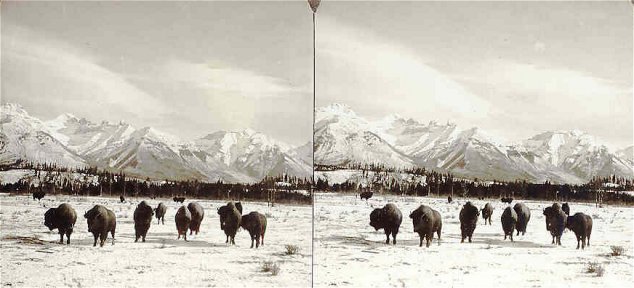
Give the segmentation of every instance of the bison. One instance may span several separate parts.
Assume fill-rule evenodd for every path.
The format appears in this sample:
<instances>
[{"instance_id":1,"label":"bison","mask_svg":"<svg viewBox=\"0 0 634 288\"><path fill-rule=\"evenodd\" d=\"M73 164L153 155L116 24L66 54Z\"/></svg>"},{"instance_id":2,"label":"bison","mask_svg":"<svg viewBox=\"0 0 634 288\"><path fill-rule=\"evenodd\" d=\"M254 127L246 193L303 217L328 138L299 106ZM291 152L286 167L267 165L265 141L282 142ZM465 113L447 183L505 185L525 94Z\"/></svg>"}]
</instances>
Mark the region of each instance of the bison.
<instances>
[{"instance_id":1,"label":"bison","mask_svg":"<svg viewBox=\"0 0 634 288\"><path fill-rule=\"evenodd\" d=\"M173 201L179 203L177 202L183 203L184 203L184 202L186 198L184 197L173 197Z\"/></svg>"},{"instance_id":2,"label":"bison","mask_svg":"<svg viewBox=\"0 0 634 288\"><path fill-rule=\"evenodd\" d=\"M400 226L402 222L402 214L400 210L392 203L388 203L382 208L378 208L373 210L370 215L370 225L377 231L383 228L386 235L386 244L389 244L390 240L390 233L392 236L392 242L395 246L396 242L396 236L398 233Z\"/></svg>"},{"instance_id":3,"label":"bison","mask_svg":"<svg viewBox=\"0 0 634 288\"><path fill-rule=\"evenodd\" d=\"M34 200L37 199L39 201L45 197L46 193L43 191L34 191L32 194L32 196Z\"/></svg>"},{"instance_id":4,"label":"bison","mask_svg":"<svg viewBox=\"0 0 634 288\"><path fill-rule=\"evenodd\" d=\"M591 217L583 213L579 212L571 216L567 216L566 227L574 232L577 240L577 249L579 249L579 244L581 241L582 249L585 249L586 244L590 247L590 237L591 235L593 222Z\"/></svg>"},{"instance_id":5,"label":"bison","mask_svg":"<svg viewBox=\"0 0 634 288\"><path fill-rule=\"evenodd\" d=\"M144 242L148 231L152 222L153 210L145 201L141 201L137 206L134 212L133 217L136 237L134 242L138 242L139 238L142 238L142 242Z\"/></svg>"},{"instance_id":6,"label":"bison","mask_svg":"<svg viewBox=\"0 0 634 288\"><path fill-rule=\"evenodd\" d=\"M204 217L204 210L202 206L198 203L196 202L191 202L187 207L188 209L191 213L192 218L189 226L190 228L190 234L191 236L193 232L195 232L197 236L198 232L199 232L201 223Z\"/></svg>"},{"instance_id":7,"label":"bison","mask_svg":"<svg viewBox=\"0 0 634 288\"><path fill-rule=\"evenodd\" d=\"M566 226L567 215L565 213L557 203L554 203L551 207L546 207L543 211L543 215L545 216L546 228L550 233L552 237L552 241L551 244L561 245L561 237Z\"/></svg>"},{"instance_id":8,"label":"bison","mask_svg":"<svg viewBox=\"0 0 634 288\"><path fill-rule=\"evenodd\" d=\"M453 202L453 198L450 196L448 196L448 203L452 203Z\"/></svg>"},{"instance_id":9,"label":"bison","mask_svg":"<svg viewBox=\"0 0 634 288\"><path fill-rule=\"evenodd\" d=\"M236 202L235 205L236 208L239 212L241 215L243 212L243 208L241 204L241 202Z\"/></svg>"},{"instance_id":10,"label":"bison","mask_svg":"<svg viewBox=\"0 0 634 288\"><path fill-rule=\"evenodd\" d=\"M266 230L267 225L267 221L266 216L258 212L255 211L248 214L241 216L240 226L249 232L251 240L251 248L253 248L254 242L255 239L255 247L259 248L260 245L264 245L264 237Z\"/></svg>"},{"instance_id":11,"label":"bison","mask_svg":"<svg viewBox=\"0 0 634 288\"><path fill-rule=\"evenodd\" d=\"M528 223L530 219L530 211L528 207L524 204L522 203L517 203L513 208L517 215L517 222L516 226L517 234L518 236L521 231L523 236L525 234Z\"/></svg>"},{"instance_id":12,"label":"bison","mask_svg":"<svg viewBox=\"0 0 634 288\"><path fill-rule=\"evenodd\" d=\"M464 204L459 214L460 225L461 231L461 235L462 237L461 242L462 244L467 237L469 242L472 242L472 236L475 229L477 225L477 221L480 213L477 207L473 205L469 200L468 202Z\"/></svg>"},{"instance_id":13,"label":"bison","mask_svg":"<svg viewBox=\"0 0 634 288\"><path fill-rule=\"evenodd\" d=\"M184 236L184 240L187 241L187 231L189 227L192 220L192 216L190 211L184 206L181 206L178 210L175 216L175 220L176 226L178 233L178 238L179 240L182 234Z\"/></svg>"},{"instance_id":14,"label":"bison","mask_svg":"<svg viewBox=\"0 0 634 288\"><path fill-rule=\"evenodd\" d=\"M561 207L565 214L569 216L570 214L570 208L568 203L564 203L563 202L562 207Z\"/></svg>"},{"instance_id":15,"label":"bison","mask_svg":"<svg viewBox=\"0 0 634 288\"><path fill-rule=\"evenodd\" d=\"M509 197L502 197L501 200L501 202L505 203L510 204L513 202L513 198Z\"/></svg>"},{"instance_id":16,"label":"bison","mask_svg":"<svg viewBox=\"0 0 634 288\"><path fill-rule=\"evenodd\" d=\"M366 201L372 197L373 196L373 192L361 192L360 194L360 198L363 199L367 200Z\"/></svg>"},{"instance_id":17,"label":"bison","mask_svg":"<svg viewBox=\"0 0 634 288\"><path fill-rule=\"evenodd\" d=\"M490 225L492 225L491 221L494 208L493 207L490 203L486 203L484 207L484 208L481 209L482 213L482 217L484 218L484 224L486 225L488 219L489 226Z\"/></svg>"},{"instance_id":18,"label":"bison","mask_svg":"<svg viewBox=\"0 0 634 288\"><path fill-rule=\"evenodd\" d=\"M112 239L112 245L114 245L115 240L116 220L116 216L114 212L101 205L95 205L93 208L85 212L84 216L87 220L88 228L88 232L92 232L94 239L93 247L96 246L97 240L99 237L100 241L100 247L103 247L106 239L107 239L108 233L111 233Z\"/></svg>"},{"instance_id":19,"label":"bison","mask_svg":"<svg viewBox=\"0 0 634 288\"><path fill-rule=\"evenodd\" d=\"M419 234L420 240L419 246L422 247L424 237L426 240L426 247L429 247L433 239L433 234L437 232L438 238L438 244L440 245L441 234L442 226L442 220L441 216L439 212L425 205L421 205L408 216L413 220L413 231Z\"/></svg>"},{"instance_id":20,"label":"bison","mask_svg":"<svg viewBox=\"0 0 634 288\"><path fill-rule=\"evenodd\" d=\"M157 224L161 223L161 220L163 225L164 225L164 217L166 213L167 208L162 202L158 204L157 208L154 209L157 220L158 221Z\"/></svg>"},{"instance_id":21,"label":"bison","mask_svg":"<svg viewBox=\"0 0 634 288\"><path fill-rule=\"evenodd\" d=\"M225 233L227 238L225 243L229 243L235 245L235 236L240 225L241 221L241 214L233 202L229 202L227 205L219 207L217 212L220 217L220 224L221 228Z\"/></svg>"},{"instance_id":22,"label":"bison","mask_svg":"<svg viewBox=\"0 0 634 288\"><path fill-rule=\"evenodd\" d=\"M513 233L516 228L516 226L518 219L517 213L509 205L503 212L501 216L502 227L504 232L504 240L506 240L508 235L509 237L510 235L510 239L513 243Z\"/></svg>"},{"instance_id":23,"label":"bison","mask_svg":"<svg viewBox=\"0 0 634 288\"><path fill-rule=\"evenodd\" d=\"M120 198L120 203L121 203L125 202L125 199L123 195L121 195Z\"/></svg>"},{"instance_id":24,"label":"bison","mask_svg":"<svg viewBox=\"0 0 634 288\"><path fill-rule=\"evenodd\" d=\"M65 233L67 240L67 244L70 244L70 235L72 234L74 226L75 225L77 216L75 211L69 204L63 203L56 208L52 208L47 211L44 216L45 219L44 224L49 230L58 229L60 236L60 244L63 244L63 238Z\"/></svg>"}]
</instances>

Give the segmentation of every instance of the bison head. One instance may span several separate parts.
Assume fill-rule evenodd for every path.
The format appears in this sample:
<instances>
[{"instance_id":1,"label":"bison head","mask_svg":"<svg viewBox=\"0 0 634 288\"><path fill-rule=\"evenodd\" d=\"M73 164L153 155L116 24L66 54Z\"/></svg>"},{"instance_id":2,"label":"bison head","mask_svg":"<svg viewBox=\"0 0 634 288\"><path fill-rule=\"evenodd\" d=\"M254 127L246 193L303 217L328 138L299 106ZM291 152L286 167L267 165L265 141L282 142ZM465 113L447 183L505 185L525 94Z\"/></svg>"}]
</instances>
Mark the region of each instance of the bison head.
<instances>
[{"instance_id":1,"label":"bison head","mask_svg":"<svg viewBox=\"0 0 634 288\"><path fill-rule=\"evenodd\" d=\"M45 218L44 225L51 230L55 229L57 225L55 225L56 208L51 208L44 214Z\"/></svg>"},{"instance_id":2,"label":"bison head","mask_svg":"<svg viewBox=\"0 0 634 288\"><path fill-rule=\"evenodd\" d=\"M370 221L369 225L376 229L374 230L376 231L380 229L383 228L383 213L382 209L377 208L372 211L370 215Z\"/></svg>"}]
</instances>

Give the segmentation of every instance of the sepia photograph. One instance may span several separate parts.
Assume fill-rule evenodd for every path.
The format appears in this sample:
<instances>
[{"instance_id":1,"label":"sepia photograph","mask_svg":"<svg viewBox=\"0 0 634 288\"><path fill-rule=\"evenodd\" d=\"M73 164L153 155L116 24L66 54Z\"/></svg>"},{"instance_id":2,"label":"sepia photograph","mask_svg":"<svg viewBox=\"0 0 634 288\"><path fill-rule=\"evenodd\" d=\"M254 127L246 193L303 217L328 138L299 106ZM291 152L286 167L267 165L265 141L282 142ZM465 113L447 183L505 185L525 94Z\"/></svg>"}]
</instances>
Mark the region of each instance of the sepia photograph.
<instances>
[{"instance_id":1,"label":"sepia photograph","mask_svg":"<svg viewBox=\"0 0 634 288\"><path fill-rule=\"evenodd\" d=\"M312 13L304 2L2 2L0 174L0 211L1 286L6 287L205 287L307 287L311 286L312 213L310 189L312 174Z\"/></svg>"},{"instance_id":2,"label":"sepia photograph","mask_svg":"<svg viewBox=\"0 0 634 288\"><path fill-rule=\"evenodd\" d=\"M630 1L600 2L503 1L499 2L323 2L317 14L316 55L315 182L314 287L626 287L633 283L633 188L632 9Z\"/></svg>"},{"instance_id":3,"label":"sepia photograph","mask_svg":"<svg viewBox=\"0 0 634 288\"><path fill-rule=\"evenodd\" d=\"M174 0L124 1L0 0L0 285L4 287L630 287L634 280L634 4L630 0L560 1L520 0L469 1L385 0Z\"/></svg>"}]
</instances>

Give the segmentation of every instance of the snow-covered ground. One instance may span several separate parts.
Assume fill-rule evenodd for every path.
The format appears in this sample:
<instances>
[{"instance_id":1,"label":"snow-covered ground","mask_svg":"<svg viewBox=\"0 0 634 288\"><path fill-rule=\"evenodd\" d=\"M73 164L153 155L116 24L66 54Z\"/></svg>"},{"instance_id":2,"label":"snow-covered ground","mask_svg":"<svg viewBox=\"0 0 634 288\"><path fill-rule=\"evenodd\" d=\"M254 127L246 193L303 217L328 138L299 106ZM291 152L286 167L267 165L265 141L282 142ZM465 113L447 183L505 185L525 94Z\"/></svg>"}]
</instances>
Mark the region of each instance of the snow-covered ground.
<instances>
[{"instance_id":1,"label":"snow-covered ground","mask_svg":"<svg viewBox=\"0 0 634 288\"><path fill-rule=\"evenodd\" d=\"M314 286L377 287L395 286L412 287L542 287L628 287L634 282L633 233L634 209L629 207L606 206L602 208L595 208L592 204L571 203L571 213L582 212L592 216L594 223L590 246L583 250L576 250L576 240L573 232L567 230L563 236L561 248L551 245L551 235L546 231L542 209L553 203L524 201L532 211L526 235L514 237L516 242L504 241L500 220L505 204L495 200L490 201L495 207L491 226L485 225L483 219L479 218L472 243L460 243L459 212L466 199L457 199L449 205L445 199L375 195L367 202L349 194L315 193L315 235ZM419 247L419 235L414 233L409 213L421 204L426 204L439 211L443 219L442 243L437 245L436 238L430 248ZM395 203L404 215L396 246L386 245L383 230L375 231L369 224L369 215L374 208L380 208L388 202ZM605 272L601 278L585 272L589 262L597 262L603 265ZM621 246L627 249L624 256L610 256L611 246ZM473 200L474 204L481 208L487 201Z\"/></svg>"},{"instance_id":2,"label":"snow-covered ground","mask_svg":"<svg viewBox=\"0 0 634 288\"><path fill-rule=\"evenodd\" d=\"M206 210L199 235L188 236L189 242L178 240L174 219L175 212L180 205L167 199L130 199L125 203L119 203L118 199L110 198L63 196L48 196L38 203L29 196L12 196L0 194L0 269L2 286L36 287L53 286L94 286L191 287L195 286L244 287L309 287L311 282L311 230L312 208L308 206L278 205L270 208L265 203L243 202L244 212L258 211L267 215L268 223L264 246L251 250L248 231L242 230L237 233L235 246L226 246L224 232L220 230L216 209L226 202L220 201L197 200ZM101 204L113 210L117 217L116 245L111 245L110 237L103 248L92 247L93 237L87 230L86 221L83 217L84 211L96 204ZM59 237L57 230L49 231L43 224L43 215L48 208L57 206L64 202L71 203L78 215L75 231L71 238L71 245L58 245ZM151 226L145 243L134 243L133 211L140 200L145 200L153 207L163 201L168 207L164 225L157 225L155 218ZM280 265L280 273L275 276L261 271L264 261L271 261ZM300 246L300 252L294 255L285 255L287 244Z\"/></svg>"}]
</instances>

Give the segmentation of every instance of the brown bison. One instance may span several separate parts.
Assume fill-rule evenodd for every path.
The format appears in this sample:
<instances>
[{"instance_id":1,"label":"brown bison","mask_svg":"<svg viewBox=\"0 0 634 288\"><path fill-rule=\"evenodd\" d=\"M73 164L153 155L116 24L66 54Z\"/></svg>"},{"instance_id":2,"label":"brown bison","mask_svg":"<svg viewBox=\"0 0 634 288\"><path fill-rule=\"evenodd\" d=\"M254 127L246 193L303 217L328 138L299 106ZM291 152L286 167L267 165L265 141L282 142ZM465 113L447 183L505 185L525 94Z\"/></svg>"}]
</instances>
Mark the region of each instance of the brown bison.
<instances>
[{"instance_id":1,"label":"brown bison","mask_svg":"<svg viewBox=\"0 0 634 288\"><path fill-rule=\"evenodd\" d=\"M543 210L543 215L545 216L546 228L550 233L552 237L552 241L551 244L561 245L561 237L566 226L567 219L567 215L565 213L557 203L556 203L551 206L547 207Z\"/></svg>"},{"instance_id":2,"label":"brown bison","mask_svg":"<svg viewBox=\"0 0 634 288\"><path fill-rule=\"evenodd\" d=\"M517 222L516 226L517 234L518 236L521 231L523 236L524 234L525 236L527 226L530 219L530 211L528 207L524 204L522 203L517 203L513 208L515 211L517 215Z\"/></svg>"},{"instance_id":3,"label":"brown bison","mask_svg":"<svg viewBox=\"0 0 634 288\"><path fill-rule=\"evenodd\" d=\"M201 223L204 217L204 210L202 206L198 203L196 202L191 202L187 207L188 209L191 213L192 218L189 226L190 228L190 234L191 236L193 232L195 232L197 236L198 232L199 232Z\"/></svg>"},{"instance_id":4,"label":"brown bison","mask_svg":"<svg viewBox=\"0 0 634 288\"><path fill-rule=\"evenodd\" d=\"M229 243L235 245L235 236L240 225L241 221L241 214L233 202L229 202L227 205L219 207L217 212L220 217L220 222L221 230L225 231L226 237L226 243Z\"/></svg>"},{"instance_id":5,"label":"brown bison","mask_svg":"<svg viewBox=\"0 0 634 288\"><path fill-rule=\"evenodd\" d=\"M433 239L433 234L437 232L438 238L438 244L440 245L441 234L442 226L442 220L441 216L439 212L425 205L421 205L408 216L413 220L413 231L419 234L420 240L419 246L422 247L424 237L426 241L426 247L430 246Z\"/></svg>"},{"instance_id":6,"label":"brown bison","mask_svg":"<svg viewBox=\"0 0 634 288\"><path fill-rule=\"evenodd\" d=\"M161 220L163 225L164 225L164 219L166 212L167 208L162 202L158 204L157 208L154 209L156 217L158 221L157 224L161 223Z\"/></svg>"},{"instance_id":7,"label":"brown bison","mask_svg":"<svg viewBox=\"0 0 634 288\"><path fill-rule=\"evenodd\" d=\"M115 240L116 220L116 216L114 212L101 205L95 205L93 208L85 212L84 216L87 220L88 228L88 232L92 233L94 237L94 241L93 246L96 246L97 240L99 237L100 241L100 247L104 247L103 246L107 237L108 233L111 233L112 239L112 245L114 245Z\"/></svg>"},{"instance_id":8,"label":"brown bison","mask_svg":"<svg viewBox=\"0 0 634 288\"><path fill-rule=\"evenodd\" d=\"M267 225L267 221L266 216L258 212L254 211L241 217L240 226L249 232L251 239L251 247L252 249L255 241L255 247L259 248L260 245L264 245L264 237L266 230Z\"/></svg>"},{"instance_id":9,"label":"brown bison","mask_svg":"<svg viewBox=\"0 0 634 288\"><path fill-rule=\"evenodd\" d=\"M360 194L360 198L363 199L367 200L366 201L372 197L373 196L373 192L361 192Z\"/></svg>"},{"instance_id":10,"label":"brown bison","mask_svg":"<svg viewBox=\"0 0 634 288\"><path fill-rule=\"evenodd\" d=\"M504 240L506 240L508 235L509 237L510 235L510 239L513 243L513 235L518 219L517 213L511 207L507 207L503 212L501 216L502 227L504 232Z\"/></svg>"},{"instance_id":11,"label":"brown bison","mask_svg":"<svg viewBox=\"0 0 634 288\"><path fill-rule=\"evenodd\" d=\"M396 245L396 236L398 233L400 226L402 222L402 214L400 210L392 203L388 203L382 208L378 208L373 210L370 215L370 225L377 231L383 228L386 236L386 244L389 244L390 234L392 235L393 244Z\"/></svg>"},{"instance_id":12,"label":"brown bison","mask_svg":"<svg viewBox=\"0 0 634 288\"><path fill-rule=\"evenodd\" d=\"M63 238L65 233L67 240L67 244L70 244L70 235L72 234L74 226L75 225L77 216L75 211L69 204L63 203L56 208L52 208L47 211L44 216L45 219L44 224L49 230L58 229L60 236L60 244L63 244Z\"/></svg>"},{"instance_id":13,"label":"brown bison","mask_svg":"<svg viewBox=\"0 0 634 288\"><path fill-rule=\"evenodd\" d=\"M135 236L136 234L135 242L138 242L139 238L142 238L142 242L144 242L148 231L152 222L153 210L144 200L137 205L133 215L133 219L135 224Z\"/></svg>"},{"instance_id":14,"label":"brown bison","mask_svg":"<svg viewBox=\"0 0 634 288\"><path fill-rule=\"evenodd\" d=\"M192 218L191 212L184 206L181 206L178 210L175 216L175 221L178 234L178 238L179 240L182 234L184 236L184 240L187 241L187 231L191 222Z\"/></svg>"},{"instance_id":15,"label":"brown bison","mask_svg":"<svg viewBox=\"0 0 634 288\"><path fill-rule=\"evenodd\" d=\"M490 203L486 203L484 207L484 208L481 209L482 213L482 217L484 218L484 224L486 225L488 219L489 226L490 225L492 225L491 221L494 208L493 207Z\"/></svg>"},{"instance_id":16,"label":"brown bison","mask_svg":"<svg viewBox=\"0 0 634 288\"><path fill-rule=\"evenodd\" d=\"M461 242L462 244L467 237L469 242L472 242L472 236L475 229L477 225L477 221L479 217L479 209L470 202L465 203L462 208L459 214L460 225L461 231L461 235L462 237Z\"/></svg>"},{"instance_id":17,"label":"brown bison","mask_svg":"<svg viewBox=\"0 0 634 288\"><path fill-rule=\"evenodd\" d=\"M574 232L577 240L577 249L579 249L579 244L581 241L582 249L585 249L586 243L590 247L590 237L591 235L593 222L591 217L583 213L578 212L572 216L567 216L566 227Z\"/></svg>"}]
</instances>

